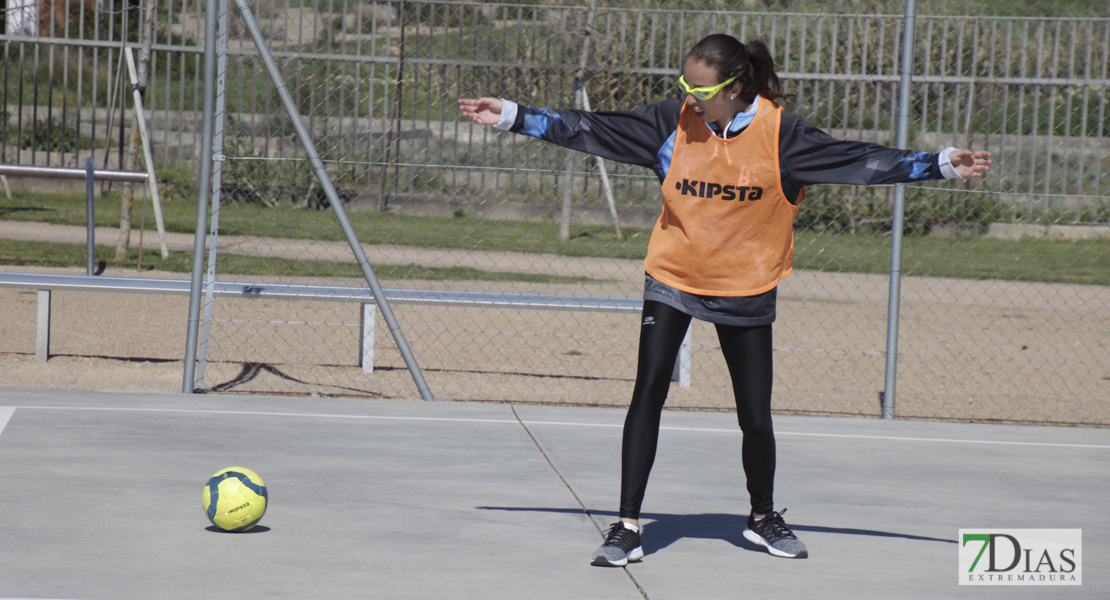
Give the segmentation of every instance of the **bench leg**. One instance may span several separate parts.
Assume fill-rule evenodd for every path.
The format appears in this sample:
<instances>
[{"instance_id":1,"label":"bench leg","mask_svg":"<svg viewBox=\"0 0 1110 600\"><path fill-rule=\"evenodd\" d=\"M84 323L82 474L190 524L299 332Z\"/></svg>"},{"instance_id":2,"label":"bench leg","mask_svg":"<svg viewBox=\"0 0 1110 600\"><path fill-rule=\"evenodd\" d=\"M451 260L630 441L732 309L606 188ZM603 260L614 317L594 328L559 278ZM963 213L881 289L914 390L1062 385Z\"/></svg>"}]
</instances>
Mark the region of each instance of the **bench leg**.
<instances>
[{"instance_id":1,"label":"bench leg","mask_svg":"<svg viewBox=\"0 0 1110 600\"><path fill-rule=\"evenodd\" d=\"M376 305L372 303L361 303L360 336L360 364L363 373L372 373L374 369L374 337L376 313Z\"/></svg>"},{"instance_id":2,"label":"bench leg","mask_svg":"<svg viewBox=\"0 0 1110 600\"><path fill-rule=\"evenodd\" d=\"M681 344L678 356L672 374L671 381L677 381L680 387L689 387L691 384L691 368L692 346L691 329L689 327Z\"/></svg>"},{"instance_id":3,"label":"bench leg","mask_svg":"<svg viewBox=\"0 0 1110 600\"><path fill-rule=\"evenodd\" d=\"M49 357L50 333L51 290L38 290L37 319L36 358L37 362L47 362Z\"/></svg>"}]
</instances>

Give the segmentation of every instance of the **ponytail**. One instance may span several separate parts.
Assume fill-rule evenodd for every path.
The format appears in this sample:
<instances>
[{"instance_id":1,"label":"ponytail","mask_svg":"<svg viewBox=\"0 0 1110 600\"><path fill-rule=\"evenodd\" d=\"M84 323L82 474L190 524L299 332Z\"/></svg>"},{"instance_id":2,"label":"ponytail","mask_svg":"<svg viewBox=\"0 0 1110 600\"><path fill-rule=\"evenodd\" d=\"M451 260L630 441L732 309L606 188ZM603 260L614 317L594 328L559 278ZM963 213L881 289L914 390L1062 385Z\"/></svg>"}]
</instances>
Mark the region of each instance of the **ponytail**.
<instances>
[{"instance_id":1,"label":"ponytail","mask_svg":"<svg viewBox=\"0 0 1110 600\"><path fill-rule=\"evenodd\" d=\"M768 48L762 40L757 39L749 41L746 45L750 60L750 73L740 96L747 101L753 101L756 94L769 100L776 105L787 105L794 99L794 94L786 94L782 92L780 80L775 70L774 61Z\"/></svg>"},{"instance_id":2,"label":"ponytail","mask_svg":"<svg viewBox=\"0 0 1110 600\"><path fill-rule=\"evenodd\" d=\"M757 94L777 105L788 104L793 98L794 94L784 94L781 90L781 83L775 70L774 61L767 46L762 40L757 39L744 44L728 34L712 34L699 41L686 56L687 60L692 58L703 62L716 70L721 82L736 76L743 87L739 96L747 102L752 102Z\"/></svg>"}]
</instances>

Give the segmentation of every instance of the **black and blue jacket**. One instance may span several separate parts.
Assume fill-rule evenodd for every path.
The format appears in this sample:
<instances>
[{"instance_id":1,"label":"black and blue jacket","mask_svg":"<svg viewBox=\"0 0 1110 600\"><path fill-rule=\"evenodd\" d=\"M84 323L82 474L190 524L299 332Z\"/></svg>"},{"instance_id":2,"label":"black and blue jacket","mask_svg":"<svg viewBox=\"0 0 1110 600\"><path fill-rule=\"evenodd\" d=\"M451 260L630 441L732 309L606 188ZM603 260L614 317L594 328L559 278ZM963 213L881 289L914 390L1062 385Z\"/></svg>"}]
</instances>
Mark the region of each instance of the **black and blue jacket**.
<instances>
[{"instance_id":1,"label":"black and blue jacket","mask_svg":"<svg viewBox=\"0 0 1110 600\"><path fill-rule=\"evenodd\" d=\"M792 114L783 112L779 135L779 158L783 190L792 202L796 202L804 186L816 184L879 185L934 180L957 176L948 165L944 173L940 164L947 162L948 149L939 153L895 149L875 143L837 139ZM683 99L670 99L630 111L606 111L560 110L517 105L515 119L509 130L573 149L620 162L651 168L661 183L667 176ZM737 117L730 128L729 137L743 129L747 122Z\"/></svg>"}]
</instances>

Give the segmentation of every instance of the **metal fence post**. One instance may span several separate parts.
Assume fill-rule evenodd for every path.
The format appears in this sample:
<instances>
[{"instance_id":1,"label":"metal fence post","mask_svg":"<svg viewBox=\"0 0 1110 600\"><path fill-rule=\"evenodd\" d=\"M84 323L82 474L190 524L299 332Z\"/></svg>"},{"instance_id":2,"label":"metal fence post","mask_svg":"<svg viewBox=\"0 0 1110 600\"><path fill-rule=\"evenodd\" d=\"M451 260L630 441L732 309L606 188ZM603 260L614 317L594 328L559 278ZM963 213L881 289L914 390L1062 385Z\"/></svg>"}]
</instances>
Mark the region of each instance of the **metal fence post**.
<instances>
[{"instance_id":1,"label":"metal fence post","mask_svg":"<svg viewBox=\"0 0 1110 600\"><path fill-rule=\"evenodd\" d=\"M882 419L893 419L895 415L897 354L901 287L905 184L895 184L891 250L887 342L885 382L882 398ZM901 79L900 83L897 137L897 147L905 149L908 144L911 90L911 78L914 54L915 0L906 0L903 35Z\"/></svg>"},{"instance_id":2,"label":"metal fence post","mask_svg":"<svg viewBox=\"0 0 1110 600\"><path fill-rule=\"evenodd\" d=\"M88 157L86 161L86 199L87 221L87 275L94 275L95 250L95 217L94 184L95 175L93 161L92 157Z\"/></svg>"},{"instance_id":3,"label":"metal fence post","mask_svg":"<svg viewBox=\"0 0 1110 600\"><path fill-rule=\"evenodd\" d=\"M182 393L193 393L196 384L195 379L198 333L200 317L205 236L209 199L211 195L213 131L213 115L215 102L216 48L218 8L216 0L207 0L205 19L205 48L203 64L203 107L198 202L194 232L195 236L192 272Z\"/></svg>"},{"instance_id":4,"label":"metal fence post","mask_svg":"<svg viewBox=\"0 0 1110 600\"><path fill-rule=\"evenodd\" d=\"M37 293L38 298L37 311L36 362L48 362L50 354L50 329L51 311L52 291L48 289L40 289Z\"/></svg>"},{"instance_id":5,"label":"metal fence post","mask_svg":"<svg viewBox=\"0 0 1110 600\"><path fill-rule=\"evenodd\" d=\"M218 251L219 216L222 182L222 167L225 157L223 139L226 111L226 94L229 5L227 0L219 0L219 9L216 71L216 92L213 119L213 160L211 176L211 210L207 275L204 294L203 317L200 335L195 382L195 389L206 389L205 374L214 302L214 288L216 280L216 263Z\"/></svg>"}]
</instances>

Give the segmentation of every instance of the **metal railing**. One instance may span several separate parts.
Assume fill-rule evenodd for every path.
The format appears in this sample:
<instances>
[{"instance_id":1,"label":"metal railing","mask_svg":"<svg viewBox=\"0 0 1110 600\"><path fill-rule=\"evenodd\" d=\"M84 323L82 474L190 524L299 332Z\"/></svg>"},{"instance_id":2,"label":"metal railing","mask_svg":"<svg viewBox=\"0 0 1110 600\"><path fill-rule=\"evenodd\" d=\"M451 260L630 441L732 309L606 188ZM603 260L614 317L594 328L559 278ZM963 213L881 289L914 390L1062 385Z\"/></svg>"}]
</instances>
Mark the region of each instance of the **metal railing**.
<instances>
[{"instance_id":1,"label":"metal railing","mask_svg":"<svg viewBox=\"0 0 1110 600\"><path fill-rule=\"evenodd\" d=\"M93 159L88 157L85 170L73 168L30 165L17 165L0 163L0 178L5 176L57 179L77 179L84 180L86 184L86 226L87 230L86 265L88 275L94 275L95 249L95 207L94 184L95 180L120 182L145 183L149 173L140 172L104 169L96 170L93 166Z\"/></svg>"}]
</instances>

